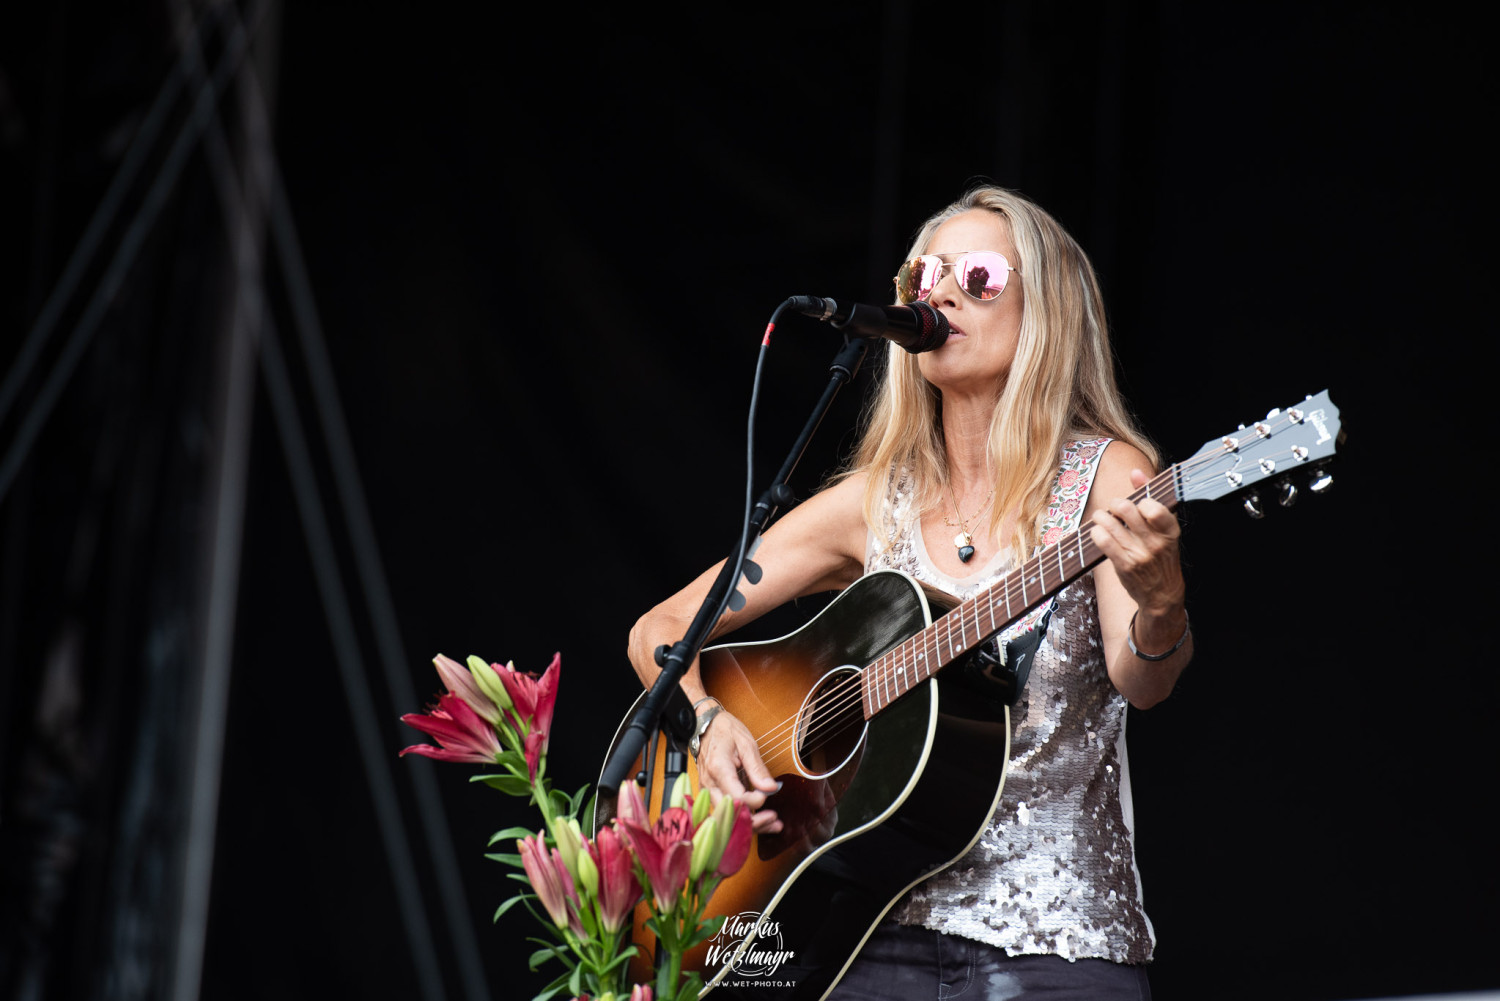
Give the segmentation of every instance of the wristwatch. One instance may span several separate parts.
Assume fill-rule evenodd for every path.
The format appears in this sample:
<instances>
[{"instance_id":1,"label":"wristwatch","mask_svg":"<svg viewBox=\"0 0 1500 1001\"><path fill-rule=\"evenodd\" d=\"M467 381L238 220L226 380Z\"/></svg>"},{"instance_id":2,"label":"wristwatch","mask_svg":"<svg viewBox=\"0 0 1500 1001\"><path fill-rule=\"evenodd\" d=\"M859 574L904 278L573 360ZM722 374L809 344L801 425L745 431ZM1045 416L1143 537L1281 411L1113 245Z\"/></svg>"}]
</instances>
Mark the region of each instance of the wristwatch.
<instances>
[{"instance_id":1,"label":"wristwatch","mask_svg":"<svg viewBox=\"0 0 1500 1001\"><path fill-rule=\"evenodd\" d=\"M699 753L701 739L714 719L722 710L722 705L716 704L697 718L697 726L689 742L689 751L696 760Z\"/></svg>"}]
</instances>

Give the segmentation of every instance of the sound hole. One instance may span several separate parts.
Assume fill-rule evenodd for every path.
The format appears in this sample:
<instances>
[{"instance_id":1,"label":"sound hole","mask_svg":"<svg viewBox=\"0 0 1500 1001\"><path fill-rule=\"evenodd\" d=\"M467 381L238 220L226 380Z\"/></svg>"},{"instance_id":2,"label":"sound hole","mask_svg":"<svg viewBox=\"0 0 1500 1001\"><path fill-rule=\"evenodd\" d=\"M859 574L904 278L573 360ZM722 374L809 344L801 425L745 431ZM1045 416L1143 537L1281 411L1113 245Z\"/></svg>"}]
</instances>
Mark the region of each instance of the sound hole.
<instances>
[{"instance_id":1,"label":"sound hole","mask_svg":"<svg viewBox=\"0 0 1500 1001\"><path fill-rule=\"evenodd\" d=\"M852 667L842 667L828 673L814 687L800 709L797 724L797 764L803 774L810 778L820 778L838 770L852 757L859 747L867 727L863 714L859 669Z\"/></svg>"}]
</instances>

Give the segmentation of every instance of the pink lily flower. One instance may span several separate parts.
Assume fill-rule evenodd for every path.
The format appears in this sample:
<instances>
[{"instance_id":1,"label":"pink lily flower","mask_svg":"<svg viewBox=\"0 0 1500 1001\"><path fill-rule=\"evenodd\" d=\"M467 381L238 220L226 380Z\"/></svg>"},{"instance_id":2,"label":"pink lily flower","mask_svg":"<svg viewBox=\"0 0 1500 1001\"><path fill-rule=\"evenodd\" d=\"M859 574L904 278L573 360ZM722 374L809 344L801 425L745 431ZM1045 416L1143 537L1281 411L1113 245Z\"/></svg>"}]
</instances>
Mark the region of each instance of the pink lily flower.
<instances>
[{"instance_id":1,"label":"pink lily flower","mask_svg":"<svg viewBox=\"0 0 1500 1001\"><path fill-rule=\"evenodd\" d=\"M560 653L557 653L541 677L515 670L511 663L504 666L492 665L512 702L517 716L529 726L528 732L540 732L543 736L543 751L549 734L555 706L560 669Z\"/></svg>"},{"instance_id":2,"label":"pink lily flower","mask_svg":"<svg viewBox=\"0 0 1500 1001\"><path fill-rule=\"evenodd\" d=\"M633 986L629 1001L653 1001L653 989L648 985L638 985Z\"/></svg>"},{"instance_id":3,"label":"pink lily flower","mask_svg":"<svg viewBox=\"0 0 1500 1001\"><path fill-rule=\"evenodd\" d=\"M689 876L693 844L693 827L690 812L680 807L671 807L664 811L655 825L650 824L639 788L635 783L626 783L620 794L617 821L622 834L640 862L650 884L657 911L668 914L673 910Z\"/></svg>"},{"instance_id":4,"label":"pink lily flower","mask_svg":"<svg viewBox=\"0 0 1500 1001\"><path fill-rule=\"evenodd\" d=\"M400 718L403 722L437 739L441 747L424 743L403 748L399 755L413 753L444 761L492 764L502 749L496 731L460 696L449 693L440 696L438 703L424 714L418 713L405 714Z\"/></svg>"},{"instance_id":5,"label":"pink lily flower","mask_svg":"<svg viewBox=\"0 0 1500 1001\"><path fill-rule=\"evenodd\" d=\"M650 823L640 786L632 781L624 782L617 796L617 818L622 822L628 821L639 826L644 826Z\"/></svg>"},{"instance_id":6,"label":"pink lily flower","mask_svg":"<svg viewBox=\"0 0 1500 1001\"><path fill-rule=\"evenodd\" d=\"M551 851L551 863L563 890L569 925L575 934L582 936L586 934L579 917L580 901L576 885L560 852L554 847Z\"/></svg>"},{"instance_id":7,"label":"pink lily flower","mask_svg":"<svg viewBox=\"0 0 1500 1001\"><path fill-rule=\"evenodd\" d=\"M570 920L564 888L564 880L571 887L571 879L567 878L565 869L553 863L544 844L538 836L533 835L523 839L518 839L517 844L527 878L549 916L559 929L568 927Z\"/></svg>"},{"instance_id":8,"label":"pink lily flower","mask_svg":"<svg viewBox=\"0 0 1500 1001\"><path fill-rule=\"evenodd\" d=\"M642 896L642 890L634 872L634 858L626 842L614 827L605 827L587 847L596 865L599 878L597 895L600 923L605 932L612 933L617 932L629 923L632 912Z\"/></svg>"}]
</instances>

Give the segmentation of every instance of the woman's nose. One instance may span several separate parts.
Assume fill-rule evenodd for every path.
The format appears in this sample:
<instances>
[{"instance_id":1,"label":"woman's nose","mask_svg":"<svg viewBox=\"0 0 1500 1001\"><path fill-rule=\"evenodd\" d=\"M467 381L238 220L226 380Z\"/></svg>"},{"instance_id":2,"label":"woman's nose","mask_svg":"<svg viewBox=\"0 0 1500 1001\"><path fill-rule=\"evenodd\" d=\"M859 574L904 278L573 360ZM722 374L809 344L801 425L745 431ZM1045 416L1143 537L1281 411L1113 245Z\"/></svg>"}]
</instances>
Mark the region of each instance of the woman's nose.
<instances>
[{"instance_id":1,"label":"woman's nose","mask_svg":"<svg viewBox=\"0 0 1500 1001\"><path fill-rule=\"evenodd\" d=\"M935 284L928 298L928 302L935 306L942 305L957 305L961 292L958 282L957 267L955 263L945 263Z\"/></svg>"}]
</instances>

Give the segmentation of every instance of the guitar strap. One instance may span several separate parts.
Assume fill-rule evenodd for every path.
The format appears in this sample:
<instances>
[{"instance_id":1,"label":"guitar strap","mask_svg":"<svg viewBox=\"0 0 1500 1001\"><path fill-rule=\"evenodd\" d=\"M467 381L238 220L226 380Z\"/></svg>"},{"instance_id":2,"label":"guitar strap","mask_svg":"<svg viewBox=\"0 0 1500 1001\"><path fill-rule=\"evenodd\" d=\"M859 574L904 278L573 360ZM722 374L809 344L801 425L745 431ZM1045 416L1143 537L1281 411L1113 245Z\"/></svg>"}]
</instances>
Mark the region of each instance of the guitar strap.
<instances>
[{"instance_id":1,"label":"guitar strap","mask_svg":"<svg viewBox=\"0 0 1500 1001\"><path fill-rule=\"evenodd\" d=\"M1032 556L1075 530L1089 494L1099 458L1110 438L1075 441L1065 448L1042 528L1041 539ZM1054 595L983 646L978 657L986 667L998 667L1013 680L1012 705L1025 687L1036 652L1045 635L1058 598Z\"/></svg>"}]
</instances>

